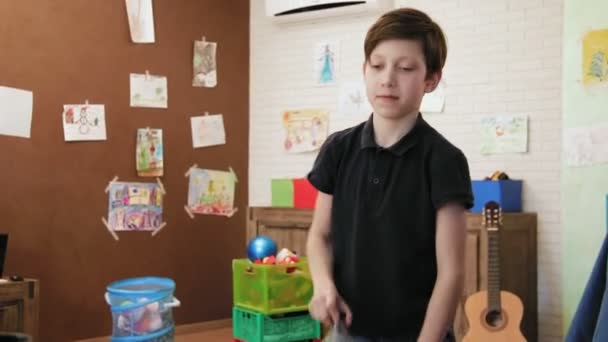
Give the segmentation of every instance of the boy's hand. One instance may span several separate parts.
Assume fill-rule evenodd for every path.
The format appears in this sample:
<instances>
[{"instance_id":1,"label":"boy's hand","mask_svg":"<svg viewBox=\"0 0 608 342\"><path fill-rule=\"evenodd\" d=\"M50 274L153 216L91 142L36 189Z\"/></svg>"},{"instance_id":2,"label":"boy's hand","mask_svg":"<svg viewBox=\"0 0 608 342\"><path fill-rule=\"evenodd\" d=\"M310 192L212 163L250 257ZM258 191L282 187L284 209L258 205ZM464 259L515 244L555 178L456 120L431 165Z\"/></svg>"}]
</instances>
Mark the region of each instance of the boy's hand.
<instances>
[{"instance_id":1,"label":"boy's hand","mask_svg":"<svg viewBox=\"0 0 608 342\"><path fill-rule=\"evenodd\" d=\"M352 314L350 309L348 306L337 292L336 288L333 286L326 286L316 289L309 304L309 312L314 319L320 321L327 326L332 326L340 321L341 316L344 316L344 322L348 328L352 321Z\"/></svg>"}]
</instances>

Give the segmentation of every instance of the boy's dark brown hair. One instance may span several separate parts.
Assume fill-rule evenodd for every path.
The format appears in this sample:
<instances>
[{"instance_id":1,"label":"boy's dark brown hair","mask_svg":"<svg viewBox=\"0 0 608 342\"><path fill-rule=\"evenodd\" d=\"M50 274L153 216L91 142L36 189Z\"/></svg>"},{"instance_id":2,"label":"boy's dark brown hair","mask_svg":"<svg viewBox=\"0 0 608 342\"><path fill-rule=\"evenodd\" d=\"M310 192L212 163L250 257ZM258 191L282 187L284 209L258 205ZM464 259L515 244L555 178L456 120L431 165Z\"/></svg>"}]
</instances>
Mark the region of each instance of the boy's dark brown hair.
<instances>
[{"instance_id":1,"label":"boy's dark brown hair","mask_svg":"<svg viewBox=\"0 0 608 342\"><path fill-rule=\"evenodd\" d=\"M392 39L405 39L419 41L424 54L427 71L427 76L437 72L441 72L445 63L447 52L447 46L444 34L439 25L435 22L425 13L419 10L411 8L399 8L383 14L371 27L367 33L364 44L365 61L368 62L371 54L375 47L382 41Z\"/></svg>"}]
</instances>

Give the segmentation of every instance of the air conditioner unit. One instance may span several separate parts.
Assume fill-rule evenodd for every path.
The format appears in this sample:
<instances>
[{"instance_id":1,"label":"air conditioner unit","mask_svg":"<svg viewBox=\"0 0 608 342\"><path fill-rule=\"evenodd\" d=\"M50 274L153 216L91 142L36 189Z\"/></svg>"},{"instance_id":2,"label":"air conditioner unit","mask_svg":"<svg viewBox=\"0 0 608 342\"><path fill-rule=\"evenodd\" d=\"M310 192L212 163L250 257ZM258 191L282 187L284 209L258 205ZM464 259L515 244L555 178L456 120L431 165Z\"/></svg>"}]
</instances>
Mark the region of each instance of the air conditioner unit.
<instances>
[{"instance_id":1,"label":"air conditioner unit","mask_svg":"<svg viewBox=\"0 0 608 342\"><path fill-rule=\"evenodd\" d=\"M276 22L282 23L304 21L338 16L357 15L368 13L379 13L394 8L394 0L366 0L358 1L336 0L265 0L266 15L271 18Z\"/></svg>"}]
</instances>

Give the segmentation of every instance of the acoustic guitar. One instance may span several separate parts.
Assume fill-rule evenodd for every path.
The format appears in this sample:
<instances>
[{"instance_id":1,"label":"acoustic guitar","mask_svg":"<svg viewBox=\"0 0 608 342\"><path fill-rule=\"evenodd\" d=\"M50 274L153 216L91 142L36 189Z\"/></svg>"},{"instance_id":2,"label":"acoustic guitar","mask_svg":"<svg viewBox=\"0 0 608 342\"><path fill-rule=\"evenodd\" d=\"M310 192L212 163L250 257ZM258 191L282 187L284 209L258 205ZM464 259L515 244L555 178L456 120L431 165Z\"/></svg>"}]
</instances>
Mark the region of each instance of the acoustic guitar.
<instances>
[{"instance_id":1,"label":"acoustic guitar","mask_svg":"<svg viewBox=\"0 0 608 342\"><path fill-rule=\"evenodd\" d=\"M488 246L488 278L487 291L480 291L469 296L465 303L465 313L470 327L462 341L467 342L515 342L526 341L520 329L523 313L523 305L521 300L517 295L500 289L499 248L499 238L502 221L501 210L497 202L491 201L485 204L482 217L482 226L487 230Z\"/></svg>"}]
</instances>

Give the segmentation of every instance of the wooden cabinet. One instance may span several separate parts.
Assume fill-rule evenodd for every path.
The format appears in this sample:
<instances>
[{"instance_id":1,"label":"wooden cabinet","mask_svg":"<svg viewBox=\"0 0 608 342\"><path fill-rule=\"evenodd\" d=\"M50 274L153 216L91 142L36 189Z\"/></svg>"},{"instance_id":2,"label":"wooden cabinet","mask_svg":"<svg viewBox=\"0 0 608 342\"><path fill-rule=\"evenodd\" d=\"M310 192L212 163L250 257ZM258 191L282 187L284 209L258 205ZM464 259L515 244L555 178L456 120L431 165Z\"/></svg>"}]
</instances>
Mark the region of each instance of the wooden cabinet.
<instances>
[{"instance_id":1,"label":"wooden cabinet","mask_svg":"<svg viewBox=\"0 0 608 342\"><path fill-rule=\"evenodd\" d=\"M305 249L308 230L312 221L312 210L308 209L276 208L267 208L258 207L249 209L247 232L247 241L258 235L266 235L271 237L276 241L279 246L286 246L300 255L305 255Z\"/></svg>"},{"instance_id":2,"label":"wooden cabinet","mask_svg":"<svg viewBox=\"0 0 608 342\"><path fill-rule=\"evenodd\" d=\"M537 254L536 250L537 218L535 213L503 213L503 226L500 238L500 255L501 285L502 289L512 292L520 297L524 305L524 315L521 329L528 341L533 342L537 341L537 328L538 324L537 309ZM312 221L312 210L308 209L255 207L249 209L247 232L247 241L258 235L264 235L271 236L279 246L288 246L300 254L304 255L308 229ZM463 312L464 302L468 296L487 287L487 239L485 230L481 226L481 215L477 214L467 213L466 269L464 293L455 318L454 328L459 341L465 335L468 324Z\"/></svg>"},{"instance_id":3,"label":"wooden cabinet","mask_svg":"<svg viewBox=\"0 0 608 342\"><path fill-rule=\"evenodd\" d=\"M23 281L5 281L0 283L0 331L5 332L17 332L26 334L32 337L33 342L38 340L39 290L38 281L33 279L26 279Z\"/></svg>"}]
</instances>

